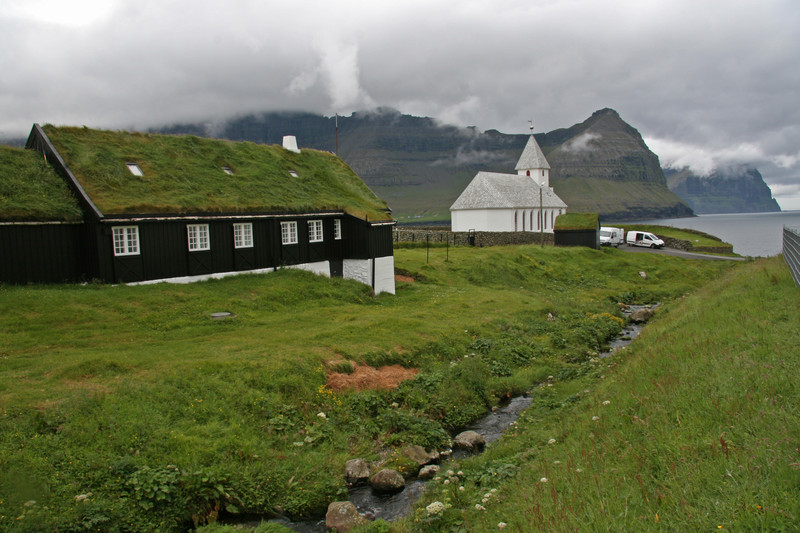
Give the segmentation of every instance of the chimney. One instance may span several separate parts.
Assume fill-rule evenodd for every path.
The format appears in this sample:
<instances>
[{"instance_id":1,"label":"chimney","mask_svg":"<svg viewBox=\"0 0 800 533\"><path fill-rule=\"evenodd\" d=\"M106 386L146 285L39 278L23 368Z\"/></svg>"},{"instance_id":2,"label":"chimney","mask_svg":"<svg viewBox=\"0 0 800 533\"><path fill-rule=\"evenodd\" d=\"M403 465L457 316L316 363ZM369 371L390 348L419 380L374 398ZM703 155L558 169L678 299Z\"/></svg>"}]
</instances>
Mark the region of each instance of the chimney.
<instances>
[{"instance_id":1,"label":"chimney","mask_svg":"<svg viewBox=\"0 0 800 533\"><path fill-rule=\"evenodd\" d=\"M300 153L300 150L297 145L296 137L292 135L288 135L283 137L283 148L289 151L296 153Z\"/></svg>"}]
</instances>

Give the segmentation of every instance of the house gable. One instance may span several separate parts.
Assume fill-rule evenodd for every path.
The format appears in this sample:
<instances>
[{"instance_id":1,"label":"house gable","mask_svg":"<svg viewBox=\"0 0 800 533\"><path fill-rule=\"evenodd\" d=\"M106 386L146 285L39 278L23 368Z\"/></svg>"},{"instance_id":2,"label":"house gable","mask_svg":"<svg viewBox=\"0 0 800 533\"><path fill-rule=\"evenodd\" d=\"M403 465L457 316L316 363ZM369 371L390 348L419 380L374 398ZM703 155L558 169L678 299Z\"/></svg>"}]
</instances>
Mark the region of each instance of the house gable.
<instances>
[{"instance_id":1,"label":"house gable","mask_svg":"<svg viewBox=\"0 0 800 533\"><path fill-rule=\"evenodd\" d=\"M0 146L0 221L10 222L15 221L52 221L71 222L82 221L83 214L77 201L65 183L41 155L33 151L5 146Z\"/></svg>"}]
</instances>

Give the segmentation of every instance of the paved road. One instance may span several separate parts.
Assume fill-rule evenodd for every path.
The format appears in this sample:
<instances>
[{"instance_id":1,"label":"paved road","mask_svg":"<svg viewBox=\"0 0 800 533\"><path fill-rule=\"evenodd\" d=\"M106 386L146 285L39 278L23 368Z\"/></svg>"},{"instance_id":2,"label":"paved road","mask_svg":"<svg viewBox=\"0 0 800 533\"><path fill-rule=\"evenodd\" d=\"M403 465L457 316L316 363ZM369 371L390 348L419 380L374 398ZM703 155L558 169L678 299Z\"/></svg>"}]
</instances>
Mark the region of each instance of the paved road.
<instances>
[{"instance_id":1,"label":"paved road","mask_svg":"<svg viewBox=\"0 0 800 533\"><path fill-rule=\"evenodd\" d=\"M624 244L619 246L620 250L636 253L644 252L681 257L692 259L715 260L743 261L746 259L742 257L733 257L694 253L676 249L669 248L657 249L653 249L636 246L629 246Z\"/></svg>"}]
</instances>

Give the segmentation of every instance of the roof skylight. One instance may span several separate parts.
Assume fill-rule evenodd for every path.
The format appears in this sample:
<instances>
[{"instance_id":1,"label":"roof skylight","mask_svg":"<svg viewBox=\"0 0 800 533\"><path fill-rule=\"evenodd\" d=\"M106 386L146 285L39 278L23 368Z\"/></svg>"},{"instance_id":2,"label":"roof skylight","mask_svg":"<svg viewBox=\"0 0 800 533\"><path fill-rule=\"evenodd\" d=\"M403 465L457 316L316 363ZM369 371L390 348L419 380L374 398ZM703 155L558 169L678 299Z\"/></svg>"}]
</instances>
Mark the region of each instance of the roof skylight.
<instances>
[{"instance_id":1,"label":"roof skylight","mask_svg":"<svg viewBox=\"0 0 800 533\"><path fill-rule=\"evenodd\" d=\"M131 173L135 176L142 177L144 176L143 172L140 167L135 163L129 162L125 164L127 165L126 166Z\"/></svg>"}]
</instances>

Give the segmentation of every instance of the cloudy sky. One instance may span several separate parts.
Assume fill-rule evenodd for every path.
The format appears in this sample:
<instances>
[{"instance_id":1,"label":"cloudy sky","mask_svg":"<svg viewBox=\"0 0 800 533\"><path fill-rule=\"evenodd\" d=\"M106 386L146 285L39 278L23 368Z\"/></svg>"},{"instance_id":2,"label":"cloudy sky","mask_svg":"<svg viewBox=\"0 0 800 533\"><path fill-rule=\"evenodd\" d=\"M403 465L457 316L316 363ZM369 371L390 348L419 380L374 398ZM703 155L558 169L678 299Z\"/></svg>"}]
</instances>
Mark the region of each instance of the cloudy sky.
<instances>
[{"instance_id":1,"label":"cloudy sky","mask_svg":"<svg viewBox=\"0 0 800 533\"><path fill-rule=\"evenodd\" d=\"M800 209L800 0L282 0L0 0L0 138L26 136L33 122L121 129L145 128L183 121L212 121L255 111L302 110L332 115L384 106L453 124L512 133L528 132L528 120L532 118L537 132L572 126L604 107L616 108L623 119L638 129L664 164L689 165L701 173L718 164L749 162L758 166L783 209Z\"/></svg>"}]
</instances>

